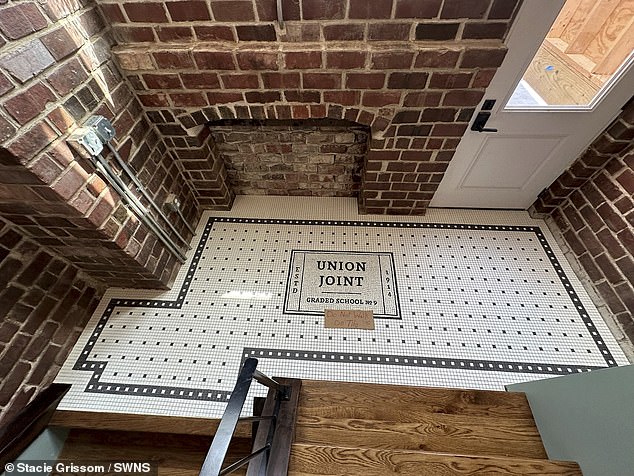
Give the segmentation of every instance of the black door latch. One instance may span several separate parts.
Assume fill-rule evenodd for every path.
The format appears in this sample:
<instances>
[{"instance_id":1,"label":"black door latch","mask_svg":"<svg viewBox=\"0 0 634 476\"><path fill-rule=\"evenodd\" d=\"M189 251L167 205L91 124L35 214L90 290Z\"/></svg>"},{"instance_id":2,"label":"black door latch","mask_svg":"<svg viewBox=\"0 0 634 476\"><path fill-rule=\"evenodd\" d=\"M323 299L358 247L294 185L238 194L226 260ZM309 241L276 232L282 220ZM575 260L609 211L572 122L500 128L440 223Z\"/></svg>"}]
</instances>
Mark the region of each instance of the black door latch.
<instances>
[{"instance_id":1,"label":"black door latch","mask_svg":"<svg viewBox=\"0 0 634 476\"><path fill-rule=\"evenodd\" d=\"M471 127L471 131L482 132L498 132L498 129L490 128L486 128L485 126L487 122L491 115L491 112L485 111L479 111Z\"/></svg>"}]
</instances>

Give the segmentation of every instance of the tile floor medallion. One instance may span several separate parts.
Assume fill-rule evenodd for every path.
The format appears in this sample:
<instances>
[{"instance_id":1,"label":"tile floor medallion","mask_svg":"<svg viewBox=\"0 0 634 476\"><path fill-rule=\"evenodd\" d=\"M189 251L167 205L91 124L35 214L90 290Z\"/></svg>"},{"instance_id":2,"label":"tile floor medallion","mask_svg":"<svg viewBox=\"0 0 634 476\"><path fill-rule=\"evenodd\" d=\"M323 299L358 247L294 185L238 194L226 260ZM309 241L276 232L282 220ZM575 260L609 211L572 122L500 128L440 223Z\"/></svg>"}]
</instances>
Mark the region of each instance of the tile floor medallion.
<instances>
[{"instance_id":1,"label":"tile floor medallion","mask_svg":"<svg viewBox=\"0 0 634 476\"><path fill-rule=\"evenodd\" d=\"M354 199L238 197L231 212L206 212L200 221L187 261L169 292L109 289L56 380L74 384L59 408L96 411L220 417L244 358L258 357L260 370L269 375L317 379L468 388L503 389L506 384L627 364L626 358L544 224L522 212L430 210L425 217L358 216ZM371 309L375 316L375 330L323 328L325 309ZM264 389L255 383L251 394L264 395Z\"/></svg>"}]
</instances>

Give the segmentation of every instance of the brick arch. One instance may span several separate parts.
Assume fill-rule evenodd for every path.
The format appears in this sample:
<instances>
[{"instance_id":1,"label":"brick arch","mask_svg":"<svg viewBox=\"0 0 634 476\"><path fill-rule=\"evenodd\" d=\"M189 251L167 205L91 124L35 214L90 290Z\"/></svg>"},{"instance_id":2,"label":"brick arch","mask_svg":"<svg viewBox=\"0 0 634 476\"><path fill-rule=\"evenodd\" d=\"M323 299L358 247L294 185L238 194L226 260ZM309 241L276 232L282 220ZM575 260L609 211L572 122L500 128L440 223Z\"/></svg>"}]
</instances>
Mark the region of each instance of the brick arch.
<instances>
[{"instance_id":1,"label":"brick arch","mask_svg":"<svg viewBox=\"0 0 634 476\"><path fill-rule=\"evenodd\" d=\"M319 119L324 118L349 120L370 127L373 138L381 138L390 125L395 113L393 109L385 109L380 113L375 109L364 107L358 104L352 106L339 103L330 102L318 104L299 103L264 105L241 103L214 106L194 112L185 112L175 118L184 131L191 135L198 135L202 129L201 127L210 121L219 120L250 119L262 120L267 119Z\"/></svg>"},{"instance_id":2,"label":"brick arch","mask_svg":"<svg viewBox=\"0 0 634 476\"><path fill-rule=\"evenodd\" d=\"M385 136L392 125L396 110L390 108L382 109L364 107L360 104L348 105L333 102L317 104L305 103L261 104L240 103L220 104L192 112L186 111L175 117L175 123L162 130L165 135L173 135L174 148L173 155L191 186L200 206L221 209L230 209L236 195L229 182L226 168L221 156L206 126L214 121L225 120L253 119L258 120L279 120L326 119L345 120L368 127L370 134L361 174L361 185L358 195L360 212L366 211L366 199L371 199L377 195L378 187L373 185L377 178L375 173L368 173L368 158L383 157L380 153L386 145ZM365 190L368 186L375 190Z\"/></svg>"}]
</instances>

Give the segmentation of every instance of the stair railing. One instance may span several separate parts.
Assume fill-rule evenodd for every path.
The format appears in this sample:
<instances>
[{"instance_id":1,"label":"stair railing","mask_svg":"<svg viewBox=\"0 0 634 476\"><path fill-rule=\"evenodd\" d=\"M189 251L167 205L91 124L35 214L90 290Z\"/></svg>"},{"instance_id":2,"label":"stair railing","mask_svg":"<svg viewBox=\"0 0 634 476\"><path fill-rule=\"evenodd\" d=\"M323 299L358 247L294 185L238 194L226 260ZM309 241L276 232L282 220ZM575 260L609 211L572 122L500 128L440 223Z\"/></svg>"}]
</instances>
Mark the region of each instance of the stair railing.
<instances>
[{"instance_id":1,"label":"stair railing","mask_svg":"<svg viewBox=\"0 0 634 476\"><path fill-rule=\"evenodd\" d=\"M283 379L273 380L256 369L258 360L254 358L247 358L241 368L237 381L200 472L200 476L220 476L228 474L249 463L247 476L264 476L271 473L273 465L278 475L281 467L287 467L290 454L290 447L294 434L294 424L301 381L293 379ZM223 469L222 467L232 438L238 423L259 422L253 445L252 453ZM270 389L263 410L266 415L247 417L240 417L253 379ZM276 460L273 464L271 462L274 456ZM283 474L287 474L284 468Z\"/></svg>"},{"instance_id":2,"label":"stair railing","mask_svg":"<svg viewBox=\"0 0 634 476\"><path fill-rule=\"evenodd\" d=\"M4 468L6 463L15 460L41 432L45 429L63 396L69 391L71 385L53 383L41 392L27 405L23 408L0 428L0 472Z\"/></svg>"}]
</instances>

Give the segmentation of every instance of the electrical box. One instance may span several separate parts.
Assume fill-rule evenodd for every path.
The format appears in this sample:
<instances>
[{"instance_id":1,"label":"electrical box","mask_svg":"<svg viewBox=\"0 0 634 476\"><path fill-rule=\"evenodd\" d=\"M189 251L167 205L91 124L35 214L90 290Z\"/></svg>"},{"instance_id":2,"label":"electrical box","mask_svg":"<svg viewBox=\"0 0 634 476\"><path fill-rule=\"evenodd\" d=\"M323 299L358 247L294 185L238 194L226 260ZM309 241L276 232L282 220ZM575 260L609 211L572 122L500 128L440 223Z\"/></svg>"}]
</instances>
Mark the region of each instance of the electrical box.
<instances>
[{"instance_id":1,"label":"electrical box","mask_svg":"<svg viewBox=\"0 0 634 476\"><path fill-rule=\"evenodd\" d=\"M110 142L115 136L115 130L111 122L103 116L91 116L83 125L93 130L97 135L103 144Z\"/></svg>"},{"instance_id":2,"label":"electrical box","mask_svg":"<svg viewBox=\"0 0 634 476\"><path fill-rule=\"evenodd\" d=\"M67 141L79 154L81 156L85 158L90 158L99 155L103 150L103 144L100 138L93 129L86 127L79 127L68 137Z\"/></svg>"}]
</instances>

